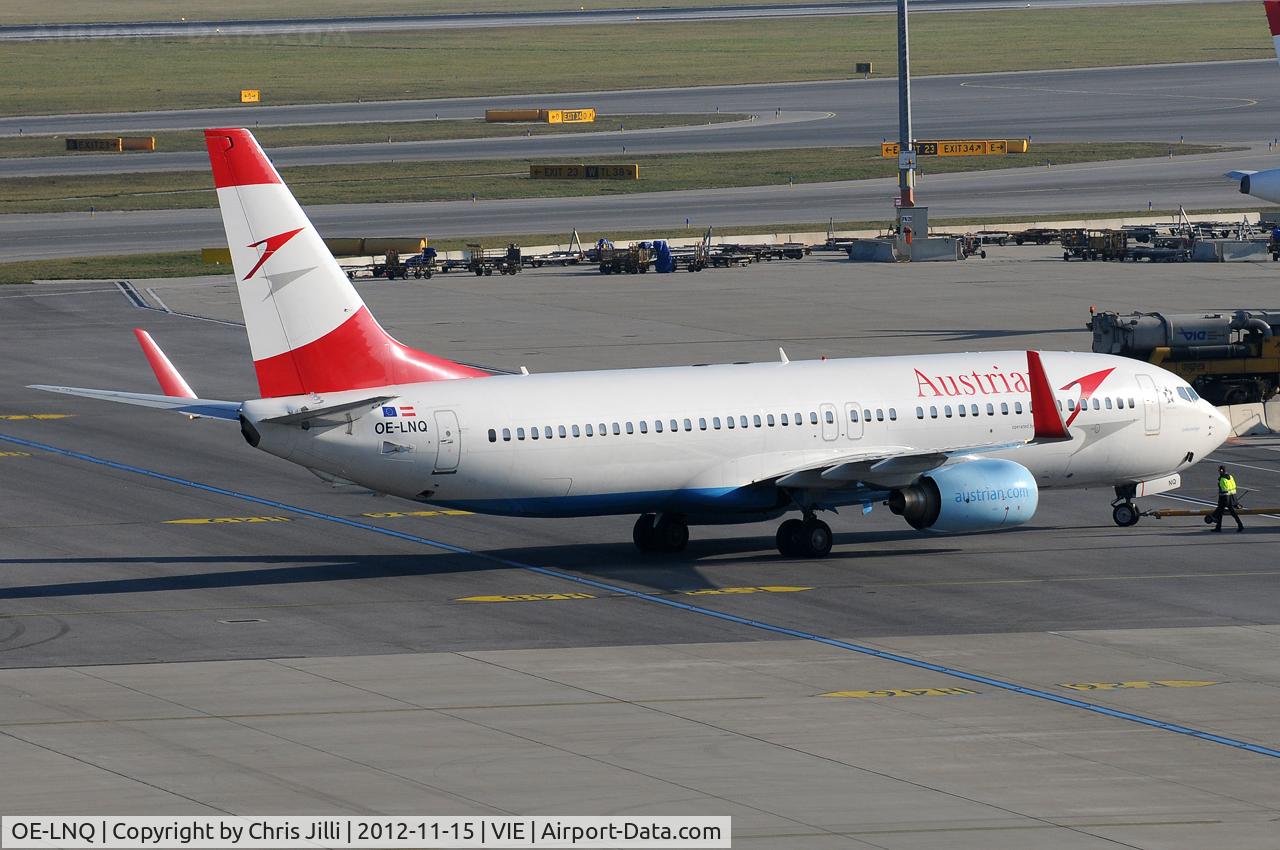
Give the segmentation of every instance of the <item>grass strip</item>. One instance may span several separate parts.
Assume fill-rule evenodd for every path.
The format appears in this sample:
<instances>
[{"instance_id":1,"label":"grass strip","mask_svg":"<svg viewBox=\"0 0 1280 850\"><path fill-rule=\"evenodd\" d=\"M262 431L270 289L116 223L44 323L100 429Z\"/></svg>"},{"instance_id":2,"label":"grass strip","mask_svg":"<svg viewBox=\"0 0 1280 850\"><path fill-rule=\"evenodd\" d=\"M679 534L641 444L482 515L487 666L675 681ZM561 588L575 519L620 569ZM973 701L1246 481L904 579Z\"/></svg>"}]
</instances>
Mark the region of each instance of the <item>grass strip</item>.
<instances>
[{"instance_id":1,"label":"grass strip","mask_svg":"<svg viewBox=\"0 0 1280 850\"><path fill-rule=\"evenodd\" d=\"M586 163L639 162L640 181L536 180L528 178L528 160L500 160L382 163L282 168L282 175L300 202L309 205L362 202L422 202L472 199L547 198L578 196L607 196L648 192L808 183L888 177L897 173L895 160L881 158L879 147L854 147L669 154L635 157L586 158ZM218 206L209 172L203 171L0 179L0 213L19 213L206 208ZM1125 142L1121 143L1068 143L1036 145L1030 154L999 157L939 157L924 161L922 175L1153 157L1212 153L1241 149L1206 145Z\"/></svg>"},{"instance_id":2,"label":"grass strip","mask_svg":"<svg viewBox=\"0 0 1280 850\"><path fill-rule=\"evenodd\" d=\"M123 22L197 20L257 20L268 19L383 16L578 10L578 6L559 0L364 0L356 7L347 0L225 0L214 5L183 0L130 0L126 2L105 3L100 0L48 0L37 5L10 3L0 5L0 24ZM591 10L660 8L673 6L672 0L591 0ZM812 0L696 0L699 7L766 5L805 5Z\"/></svg>"},{"instance_id":3,"label":"grass strip","mask_svg":"<svg viewBox=\"0 0 1280 850\"><path fill-rule=\"evenodd\" d=\"M545 91L577 91L849 78L855 61L872 61L882 77L896 69L896 22L893 14L813 20L792 19L381 33L319 33L273 36L8 43L0 54L0 113L11 115L171 109L235 105L240 88L261 88L265 104L483 96L502 106L501 95ZM912 21L913 72L921 75L1273 57L1273 48L1255 2L1033 9L918 15ZM549 98L548 107L591 107L590 99ZM1056 95L1068 110L1071 95ZM253 126L251 105L242 123ZM1117 102L1138 93L1116 92ZM850 97L856 97L857 81L850 81Z\"/></svg>"},{"instance_id":4,"label":"grass strip","mask_svg":"<svg viewBox=\"0 0 1280 850\"><path fill-rule=\"evenodd\" d=\"M0 284L29 284L37 280L96 280L174 278L230 273L228 266L202 263L199 251L38 260L0 263ZM1028 221L1044 222L1149 217L1176 220L1179 210L1041 213L1034 216L946 217L931 220L933 231L945 231L950 227L995 227L1009 223ZM835 231L884 230L893 223L887 218L880 220L776 223L713 228L716 236L772 234L785 238L791 234L825 232L830 225ZM468 244L499 246L514 242L520 246L551 245L567 247L570 233L536 233L532 234L495 234L437 239L431 242L439 251L463 250ZM676 239L702 237L705 227L615 231L580 231L579 236L586 247L603 237L620 241L657 238ZM1257 209L1232 208L1191 211L1195 215L1209 214L1236 215Z\"/></svg>"},{"instance_id":5,"label":"grass strip","mask_svg":"<svg viewBox=\"0 0 1280 850\"><path fill-rule=\"evenodd\" d=\"M748 119L748 114L732 113L662 114L598 115L596 122L580 124L490 123L480 119L449 119L403 122L377 122L334 125L311 125L254 128L255 136L265 148L328 145L476 139L502 137L555 135L594 132L619 132L721 123ZM86 154L66 150L65 136L25 136L0 138L0 157L82 156ZM205 151L202 130L176 131L138 131L77 134L92 137L135 136L155 136L157 152ZM143 153L126 152L120 156L147 156Z\"/></svg>"}]
</instances>

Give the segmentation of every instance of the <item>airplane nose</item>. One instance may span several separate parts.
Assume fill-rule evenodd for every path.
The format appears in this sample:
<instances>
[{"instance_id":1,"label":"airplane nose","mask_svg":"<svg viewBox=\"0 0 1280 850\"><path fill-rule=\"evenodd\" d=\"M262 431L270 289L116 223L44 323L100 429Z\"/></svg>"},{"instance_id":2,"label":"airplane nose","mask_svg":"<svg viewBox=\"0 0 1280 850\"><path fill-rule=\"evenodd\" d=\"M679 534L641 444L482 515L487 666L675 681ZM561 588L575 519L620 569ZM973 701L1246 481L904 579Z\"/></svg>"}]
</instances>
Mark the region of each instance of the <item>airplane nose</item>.
<instances>
[{"instance_id":1,"label":"airplane nose","mask_svg":"<svg viewBox=\"0 0 1280 850\"><path fill-rule=\"evenodd\" d=\"M1210 419L1210 427L1208 432L1217 442L1215 446L1219 445L1231 436L1231 425L1230 420L1215 407L1210 405L1206 402L1208 409L1208 415Z\"/></svg>"}]
</instances>

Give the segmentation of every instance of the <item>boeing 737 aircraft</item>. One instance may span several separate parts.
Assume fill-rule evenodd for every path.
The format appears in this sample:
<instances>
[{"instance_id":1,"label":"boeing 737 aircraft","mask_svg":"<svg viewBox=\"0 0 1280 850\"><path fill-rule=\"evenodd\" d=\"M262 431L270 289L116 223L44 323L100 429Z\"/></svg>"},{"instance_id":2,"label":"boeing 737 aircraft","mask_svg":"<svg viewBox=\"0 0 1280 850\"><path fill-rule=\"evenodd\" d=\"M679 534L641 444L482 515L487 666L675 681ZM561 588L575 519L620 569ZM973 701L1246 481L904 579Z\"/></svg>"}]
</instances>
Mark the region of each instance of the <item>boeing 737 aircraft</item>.
<instances>
[{"instance_id":1,"label":"boeing 737 aircraft","mask_svg":"<svg viewBox=\"0 0 1280 850\"><path fill-rule=\"evenodd\" d=\"M391 338L375 320L249 131L219 128L204 133L262 398L239 402L199 399L146 332L136 332L161 385L163 395L47 386L41 389L237 421L248 444L320 474L411 500L483 513L539 518L638 514L633 540L642 551L676 551L686 546L689 525L755 522L799 512L779 526L776 546L786 556L822 557L831 550L831 530L817 512L882 503L917 530L975 533L1018 526L1033 519L1041 488L1114 487L1113 520L1123 526L1138 522L1133 497L1179 487L1180 472L1213 451L1230 434L1227 421L1177 376L1146 363L1102 354L1016 351L790 362L785 356L768 363L497 376L411 348Z\"/></svg>"}]
</instances>

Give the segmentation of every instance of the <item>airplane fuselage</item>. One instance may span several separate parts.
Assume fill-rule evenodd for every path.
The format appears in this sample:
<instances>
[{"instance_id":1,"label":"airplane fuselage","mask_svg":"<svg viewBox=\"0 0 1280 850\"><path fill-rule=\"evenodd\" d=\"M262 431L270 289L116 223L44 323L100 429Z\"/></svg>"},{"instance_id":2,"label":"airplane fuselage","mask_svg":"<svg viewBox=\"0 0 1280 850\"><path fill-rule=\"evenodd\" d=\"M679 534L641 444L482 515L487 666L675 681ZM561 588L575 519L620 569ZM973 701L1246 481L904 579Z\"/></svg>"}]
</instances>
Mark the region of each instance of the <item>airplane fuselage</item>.
<instances>
[{"instance_id":1,"label":"airplane fuselage","mask_svg":"<svg viewBox=\"0 0 1280 850\"><path fill-rule=\"evenodd\" d=\"M1045 353L1043 362L1072 439L1058 443L1023 445L1033 434L1025 351L1015 351L502 376L246 402L242 411L258 433L260 449L377 491L434 504L485 513L530 516L579 516L677 511L695 522L743 521L778 515L791 505L775 482L789 472L864 453L869 457L1008 445L981 457L1007 458L1031 471L1039 488L1110 486L1146 481L1189 467L1225 439L1221 417L1173 374L1129 359L1089 353ZM395 397L338 421L303 428L261 422L270 417L374 395ZM832 487L815 485L813 503L828 506L870 501L878 495L864 487Z\"/></svg>"}]
</instances>

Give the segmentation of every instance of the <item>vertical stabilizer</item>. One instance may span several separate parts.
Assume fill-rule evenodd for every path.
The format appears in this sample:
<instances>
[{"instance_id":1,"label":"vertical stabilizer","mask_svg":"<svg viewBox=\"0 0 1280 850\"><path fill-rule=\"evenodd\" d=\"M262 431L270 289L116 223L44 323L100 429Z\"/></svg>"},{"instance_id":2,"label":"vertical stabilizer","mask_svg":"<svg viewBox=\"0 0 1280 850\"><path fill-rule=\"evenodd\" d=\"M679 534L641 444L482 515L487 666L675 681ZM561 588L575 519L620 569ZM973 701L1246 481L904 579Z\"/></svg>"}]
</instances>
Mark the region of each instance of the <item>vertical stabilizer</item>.
<instances>
[{"instance_id":1,"label":"vertical stabilizer","mask_svg":"<svg viewBox=\"0 0 1280 850\"><path fill-rule=\"evenodd\" d=\"M250 132L244 129L214 129L205 131L213 175L261 393L264 398L330 392L416 382L485 376L485 372L406 347L388 335L377 323Z\"/></svg>"}]
</instances>

